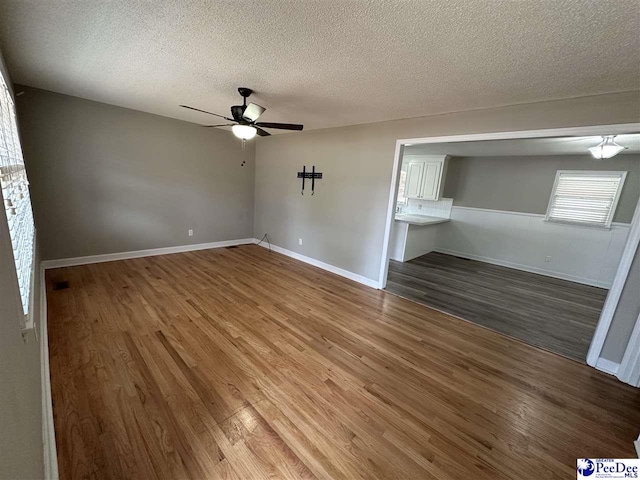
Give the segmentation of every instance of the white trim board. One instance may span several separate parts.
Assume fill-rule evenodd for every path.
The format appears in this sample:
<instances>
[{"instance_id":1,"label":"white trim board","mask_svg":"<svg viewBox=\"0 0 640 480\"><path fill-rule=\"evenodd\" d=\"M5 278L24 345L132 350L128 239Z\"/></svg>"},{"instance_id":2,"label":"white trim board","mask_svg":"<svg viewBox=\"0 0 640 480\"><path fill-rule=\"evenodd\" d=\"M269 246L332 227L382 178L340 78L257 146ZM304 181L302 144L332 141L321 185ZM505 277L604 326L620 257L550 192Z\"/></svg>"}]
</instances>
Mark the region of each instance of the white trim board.
<instances>
[{"instance_id":1,"label":"white trim board","mask_svg":"<svg viewBox=\"0 0 640 480\"><path fill-rule=\"evenodd\" d=\"M634 441L634 444L638 458L640 458L640 435L636 441Z\"/></svg>"},{"instance_id":2,"label":"white trim board","mask_svg":"<svg viewBox=\"0 0 640 480\"><path fill-rule=\"evenodd\" d=\"M369 278L360 275L343 269L320 261L272 244L270 246L271 250L284 255L333 273L356 282L372 288L379 289L378 282ZM269 246L263 242L259 245L264 248L269 248ZM259 243L259 239L254 239L255 243Z\"/></svg>"},{"instance_id":3,"label":"white trim board","mask_svg":"<svg viewBox=\"0 0 640 480\"><path fill-rule=\"evenodd\" d=\"M45 269L41 262L39 269L40 295L40 337L41 388L42 406L42 427L44 462L44 478L47 480L55 480L59 479L56 443L54 425L50 375L49 358L48 330L47 325L47 305L46 292Z\"/></svg>"},{"instance_id":4,"label":"white trim board","mask_svg":"<svg viewBox=\"0 0 640 480\"><path fill-rule=\"evenodd\" d=\"M456 205L452 205L452 209L479 211L497 213L513 215L521 216L534 217L545 218L546 214L541 214L524 212L510 211L493 209L477 207L473 207ZM632 224L625 222L611 222L611 228L616 227L625 227L629 228ZM578 224L571 224L570 226L574 227L595 228L593 227L580 225Z\"/></svg>"},{"instance_id":5,"label":"white trim board","mask_svg":"<svg viewBox=\"0 0 640 480\"><path fill-rule=\"evenodd\" d=\"M384 289L387 283L389 263L389 246L391 237L391 233L395 219L395 213L397 201L397 195L399 186L400 172L402 165L402 160L405 142L398 140L396 142L389 197L387 209L387 215L383 240L383 245L379 277L378 282L379 288Z\"/></svg>"},{"instance_id":6,"label":"white trim board","mask_svg":"<svg viewBox=\"0 0 640 480\"><path fill-rule=\"evenodd\" d=\"M608 374L616 376L620 365L619 364L604 358L599 358L595 366L599 370Z\"/></svg>"},{"instance_id":7,"label":"white trim board","mask_svg":"<svg viewBox=\"0 0 640 480\"><path fill-rule=\"evenodd\" d=\"M576 127L566 127L546 129L515 131L479 133L416 138L400 139L396 141L404 145L410 144L412 145L434 143L461 142L476 141L514 139L537 138L561 136L600 136L604 134L611 135L615 135L627 133L635 133L640 131L640 123L628 123L626 124L618 124Z\"/></svg>"},{"instance_id":8,"label":"white trim board","mask_svg":"<svg viewBox=\"0 0 640 480\"><path fill-rule=\"evenodd\" d=\"M458 251L441 248L437 248L433 251L454 256L483 262L495 265L502 266L531 273L537 274L559 279L571 281L577 283L593 286L606 289L610 287L606 282L600 282L590 279L556 272L511 262L501 260Z\"/></svg>"},{"instance_id":9,"label":"white trim board","mask_svg":"<svg viewBox=\"0 0 640 480\"><path fill-rule=\"evenodd\" d=\"M638 387L640 386L640 314L637 319L619 368L617 374L618 379L633 386Z\"/></svg>"},{"instance_id":10,"label":"white trim board","mask_svg":"<svg viewBox=\"0 0 640 480\"><path fill-rule=\"evenodd\" d=\"M193 251L256 243L254 238L246 238L242 239L214 242L170 247L124 252L78 257L62 259L41 261L44 269L48 269L82 265L129 259Z\"/></svg>"},{"instance_id":11,"label":"white trim board","mask_svg":"<svg viewBox=\"0 0 640 480\"><path fill-rule=\"evenodd\" d=\"M624 249L611 287L604 304L587 356L587 364L596 368L608 333L633 261L640 243L640 198L635 210L626 244ZM634 342L630 341L628 347L634 345Z\"/></svg>"}]
</instances>

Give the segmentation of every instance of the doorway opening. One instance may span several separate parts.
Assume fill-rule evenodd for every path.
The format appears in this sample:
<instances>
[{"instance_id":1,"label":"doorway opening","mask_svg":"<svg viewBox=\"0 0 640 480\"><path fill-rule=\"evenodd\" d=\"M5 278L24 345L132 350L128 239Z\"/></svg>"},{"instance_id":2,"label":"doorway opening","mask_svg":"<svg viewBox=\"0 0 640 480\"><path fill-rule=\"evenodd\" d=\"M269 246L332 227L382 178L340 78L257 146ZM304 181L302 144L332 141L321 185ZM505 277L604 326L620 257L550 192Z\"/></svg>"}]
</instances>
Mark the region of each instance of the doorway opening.
<instances>
[{"instance_id":1,"label":"doorway opening","mask_svg":"<svg viewBox=\"0 0 640 480\"><path fill-rule=\"evenodd\" d=\"M596 364L611 320L602 317L630 236L640 195L640 137L637 124L627 125L516 132L401 140L397 142L380 279L380 285L388 291L583 363ZM597 160L589 149L599 144L606 135L615 135L615 142L625 148L614 157Z\"/></svg>"}]
</instances>

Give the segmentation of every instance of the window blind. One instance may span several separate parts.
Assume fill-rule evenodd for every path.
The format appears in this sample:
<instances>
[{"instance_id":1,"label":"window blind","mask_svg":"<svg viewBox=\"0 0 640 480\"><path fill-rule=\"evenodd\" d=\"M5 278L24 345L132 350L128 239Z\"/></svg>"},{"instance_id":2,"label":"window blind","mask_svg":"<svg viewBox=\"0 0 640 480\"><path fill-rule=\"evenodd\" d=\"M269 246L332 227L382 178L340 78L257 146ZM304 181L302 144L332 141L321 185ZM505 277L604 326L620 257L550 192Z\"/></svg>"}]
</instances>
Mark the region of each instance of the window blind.
<instances>
[{"instance_id":1,"label":"window blind","mask_svg":"<svg viewBox=\"0 0 640 480\"><path fill-rule=\"evenodd\" d=\"M557 175L548 210L547 220L574 223L603 227L610 227L614 212L626 172L578 172L560 171Z\"/></svg>"},{"instance_id":2,"label":"window blind","mask_svg":"<svg viewBox=\"0 0 640 480\"><path fill-rule=\"evenodd\" d=\"M5 211L11 239L23 311L26 316L29 310L29 300L33 267L34 233L34 225L27 178L18 133L14 103L4 79L0 74L0 184Z\"/></svg>"}]
</instances>

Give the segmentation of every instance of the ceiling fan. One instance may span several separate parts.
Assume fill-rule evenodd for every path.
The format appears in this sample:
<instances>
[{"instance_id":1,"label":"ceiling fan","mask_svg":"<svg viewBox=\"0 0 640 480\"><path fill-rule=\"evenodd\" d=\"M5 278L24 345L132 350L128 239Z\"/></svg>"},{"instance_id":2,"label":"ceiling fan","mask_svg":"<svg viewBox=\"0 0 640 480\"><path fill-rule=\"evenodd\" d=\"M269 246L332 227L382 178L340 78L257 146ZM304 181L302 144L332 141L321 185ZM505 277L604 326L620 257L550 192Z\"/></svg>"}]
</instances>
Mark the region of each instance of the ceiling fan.
<instances>
[{"instance_id":1,"label":"ceiling fan","mask_svg":"<svg viewBox=\"0 0 640 480\"><path fill-rule=\"evenodd\" d=\"M243 98L243 105L239 105L231 106L231 112L233 119L228 117L186 105L179 105L181 107L216 116L234 123L211 125L204 125L204 127L219 127L232 126L232 130L235 136L243 140L248 140L253 138L256 134L260 136L268 136L272 135L262 128L291 130L295 130L299 131L303 130L303 125L297 124L282 123L256 122L261 115L265 112L265 108L256 104L252 103L247 104L247 98L254 92L250 89L245 87L241 87L237 90Z\"/></svg>"}]
</instances>

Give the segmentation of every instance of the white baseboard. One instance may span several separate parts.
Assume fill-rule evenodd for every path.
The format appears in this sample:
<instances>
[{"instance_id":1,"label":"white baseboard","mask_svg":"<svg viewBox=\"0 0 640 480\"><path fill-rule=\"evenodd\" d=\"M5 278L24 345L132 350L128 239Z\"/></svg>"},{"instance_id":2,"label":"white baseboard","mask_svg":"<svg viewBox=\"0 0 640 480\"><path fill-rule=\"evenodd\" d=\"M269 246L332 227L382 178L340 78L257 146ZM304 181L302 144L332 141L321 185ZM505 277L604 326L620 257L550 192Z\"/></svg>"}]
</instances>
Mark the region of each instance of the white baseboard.
<instances>
[{"instance_id":1,"label":"white baseboard","mask_svg":"<svg viewBox=\"0 0 640 480\"><path fill-rule=\"evenodd\" d=\"M634 441L634 444L638 458L640 458L640 435L636 441Z\"/></svg>"},{"instance_id":2,"label":"white baseboard","mask_svg":"<svg viewBox=\"0 0 640 480\"><path fill-rule=\"evenodd\" d=\"M606 359L601 357L598 360L595 366L595 368L611 375L615 375L618 371L620 364Z\"/></svg>"},{"instance_id":3,"label":"white baseboard","mask_svg":"<svg viewBox=\"0 0 640 480\"><path fill-rule=\"evenodd\" d=\"M495 265L502 266L519 270L551 277L606 289L611 288L608 283L582 277L570 275L520 264L482 256L448 249L438 248L434 251L441 253L468 259L475 260Z\"/></svg>"},{"instance_id":4,"label":"white baseboard","mask_svg":"<svg viewBox=\"0 0 640 480\"><path fill-rule=\"evenodd\" d=\"M271 250L322 269L362 284L372 288L379 289L379 285L378 281L354 273L340 268L303 255L283 248L275 245L271 244ZM259 245L265 248L269 248L267 244L263 242ZM254 239L255 243L259 243L259 239Z\"/></svg>"},{"instance_id":5,"label":"white baseboard","mask_svg":"<svg viewBox=\"0 0 640 480\"><path fill-rule=\"evenodd\" d=\"M177 246L143 250L97 255L43 261L42 265L44 269L48 269L114 261L145 257L150 256L162 255L200 250L218 248L254 243L256 239L250 238L241 239L215 242L196 244Z\"/></svg>"},{"instance_id":6,"label":"white baseboard","mask_svg":"<svg viewBox=\"0 0 640 480\"><path fill-rule=\"evenodd\" d=\"M58 470L57 453L54 424L49 362L49 353L47 319L47 307L45 273L44 265L40 264L39 269L40 293L40 337L41 386L42 406L42 428L44 460L44 478L47 480L55 480L59 479Z\"/></svg>"}]
</instances>

